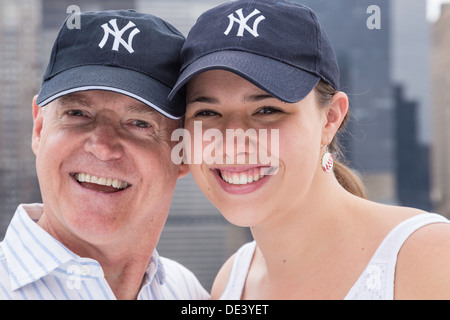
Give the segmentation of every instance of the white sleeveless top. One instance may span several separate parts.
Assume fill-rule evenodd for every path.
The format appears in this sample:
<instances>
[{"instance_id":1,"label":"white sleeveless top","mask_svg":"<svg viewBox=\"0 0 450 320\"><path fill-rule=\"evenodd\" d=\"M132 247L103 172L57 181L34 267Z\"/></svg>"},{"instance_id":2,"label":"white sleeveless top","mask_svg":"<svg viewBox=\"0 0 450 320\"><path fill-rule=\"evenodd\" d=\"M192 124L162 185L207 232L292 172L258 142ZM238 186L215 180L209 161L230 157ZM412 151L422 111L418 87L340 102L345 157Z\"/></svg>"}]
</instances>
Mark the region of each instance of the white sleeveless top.
<instances>
[{"instance_id":1,"label":"white sleeveless top","mask_svg":"<svg viewBox=\"0 0 450 320\"><path fill-rule=\"evenodd\" d=\"M395 272L398 254L402 246L411 234L422 227L434 223L450 223L445 217L435 214L420 214L404 221L395 227L386 237L379 246L363 272L346 296L345 300L394 300L394 286ZM238 300L241 298L248 272L256 247L256 242L253 241L244 245L237 251L235 256L227 285L220 299L225 300Z\"/></svg>"}]
</instances>

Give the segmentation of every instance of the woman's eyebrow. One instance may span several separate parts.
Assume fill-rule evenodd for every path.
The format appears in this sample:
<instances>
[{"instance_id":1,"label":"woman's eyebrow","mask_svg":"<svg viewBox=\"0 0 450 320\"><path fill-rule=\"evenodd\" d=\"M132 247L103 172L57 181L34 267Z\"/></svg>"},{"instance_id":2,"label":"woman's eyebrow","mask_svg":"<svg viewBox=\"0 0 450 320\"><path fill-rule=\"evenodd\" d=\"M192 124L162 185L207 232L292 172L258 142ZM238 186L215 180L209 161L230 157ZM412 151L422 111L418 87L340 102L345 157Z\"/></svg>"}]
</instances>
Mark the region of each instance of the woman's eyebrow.
<instances>
[{"instance_id":1,"label":"woman's eyebrow","mask_svg":"<svg viewBox=\"0 0 450 320\"><path fill-rule=\"evenodd\" d=\"M246 95L243 97L243 101L246 102L259 102L268 99L277 99L272 96L268 94L257 94L253 95Z\"/></svg>"},{"instance_id":2,"label":"woman's eyebrow","mask_svg":"<svg viewBox=\"0 0 450 320\"><path fill-rule=\"evenodd\" d=\"M187 103L195 103L197 102L209 104L218 104L219 102L219 100L215 98L204 96L197 96L193 98L188 100Z\"/></svg>"},{"instance_id":3,"label":"woman's eyebrow","mask_svg":"<svg viewBox=\"0 0 450 320\"><path fill-rule=\"evenodd\" d=\"M276 98L268 94L257 94L253 95L245 95L242 99L243 102L251 103L258 102L268 99L276 99ZM189 99L188 103L193 103L197 102L211 104L218 104L220 100L212 97L204 96L199 96L191 99Z\"/></svg>"}]
</instances>

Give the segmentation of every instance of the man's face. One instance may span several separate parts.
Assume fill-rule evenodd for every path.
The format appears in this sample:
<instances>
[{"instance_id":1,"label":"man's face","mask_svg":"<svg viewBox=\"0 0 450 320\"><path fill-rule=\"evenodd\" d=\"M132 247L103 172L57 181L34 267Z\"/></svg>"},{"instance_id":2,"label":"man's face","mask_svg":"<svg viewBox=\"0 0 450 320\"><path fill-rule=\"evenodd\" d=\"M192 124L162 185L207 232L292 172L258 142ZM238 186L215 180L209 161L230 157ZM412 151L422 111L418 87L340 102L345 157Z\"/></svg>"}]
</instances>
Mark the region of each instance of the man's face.
<instances>
[{"instance_id":1,"label":"man's face","mask_svg":"<svg viewBox=\"0 0 450 320\"><path fill-rule=\"evenodd\" d=\"M89 241L104 241L112 236L123 235L130 237L142 236L142 232L153 233L158 236L166 219L177 178L187 173L186 168L174 165L170 157L173 144L170 139L172 131L178 127L178 121L168 119L142 103L124 95L103 91L88 91L68 95L58 99L43 108L34 106L34 123L32 147L36 157L37 172L44 204L44 214L47 225L60 238L76 237Z\"/></svg>"}]
</instances>

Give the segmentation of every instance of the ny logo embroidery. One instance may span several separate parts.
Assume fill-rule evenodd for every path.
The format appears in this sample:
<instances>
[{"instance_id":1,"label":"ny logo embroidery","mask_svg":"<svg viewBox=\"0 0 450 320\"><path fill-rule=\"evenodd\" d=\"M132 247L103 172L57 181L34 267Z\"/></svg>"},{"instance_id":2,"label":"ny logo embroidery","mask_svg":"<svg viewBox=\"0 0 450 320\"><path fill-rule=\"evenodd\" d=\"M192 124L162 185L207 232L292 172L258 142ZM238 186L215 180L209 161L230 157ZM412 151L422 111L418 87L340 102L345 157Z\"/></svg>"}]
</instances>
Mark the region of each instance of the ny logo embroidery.
<instances>
[{"instance_id":1,"label":"ny logo embroidery","mask_svg":"<svg viewBox=\"0 0 450 320\"><path fill-rule=\"evenodd\" d=\"M114 42L112 48L113 51L119 51L119 46L122 45L127 49L129 53L133 53L135 51L132 47L132 43L134 36L140 32L138 28L133 29L130 33L126 43L122 38L123 34L129 29L136 26L133 22L129 21L127 25L123 29L119 30L116 19L111 19L109 22L113 28L112 31L107 23L106 23L101 26L104 30L104 34L103 38L99 44L99 47L102 48L104 47L110 35L114 36Z\"/></svg>"},{"instance_id":2,"label":"ny logo embroidery","mask_svg":"<svg viewBox=\"0 0 450 320\"><path fill-rule=\"evenodd\" d=\"M239 24L238 32L236 36L243 37L245 29L249 32L255 37L259 36L257 30L259 23L265 19L264 15L260 15L254 22L252 28L247 25L248 21L254 16L260 13L260 11L256 9L250 14L246 17L243 16L242 8L235 11L238 16L238 18L235 17L233 13L228 16L229 20L230 20L229 25L227 29L224 33L225 35L229 34L233 27L235 22Z\"/></svg>"}]
</instances>

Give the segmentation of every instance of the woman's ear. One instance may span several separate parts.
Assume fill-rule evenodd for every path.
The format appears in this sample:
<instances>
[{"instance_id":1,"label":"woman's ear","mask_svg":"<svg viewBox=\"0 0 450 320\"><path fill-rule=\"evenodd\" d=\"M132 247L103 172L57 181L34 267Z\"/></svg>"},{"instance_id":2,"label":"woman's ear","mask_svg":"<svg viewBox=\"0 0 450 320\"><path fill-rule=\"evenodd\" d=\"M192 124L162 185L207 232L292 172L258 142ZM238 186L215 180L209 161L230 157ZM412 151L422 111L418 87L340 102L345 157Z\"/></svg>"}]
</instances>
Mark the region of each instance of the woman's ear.
<instances>
[{"instance_id":1,"label":"woman's ear","mask_svg":"<svg viewBox=\"0 0 450 320\"><path fill-rule=\"evenodd\" d=\"M323 128L321 145L328 145L333 139L335 135L339 129L347 114L349 105L348 96L343 92L339 92L334 95L330 104L326 108L326 122Z\"/></svg>"},{"instance_id":2,"label":"woman's ear","mask_svg":"<svg viewBox=\"0 0 450 320\"><path fill-rule=\"evenodd\" d=\"M39 148L40 141L42 128L43 126L43 122L42 107L37 106L36 102L37 96L35 96L32 101L33 121L32 143L32 149L35 155L37 155L37 152Z\"/></svg>"}]
</instances>

